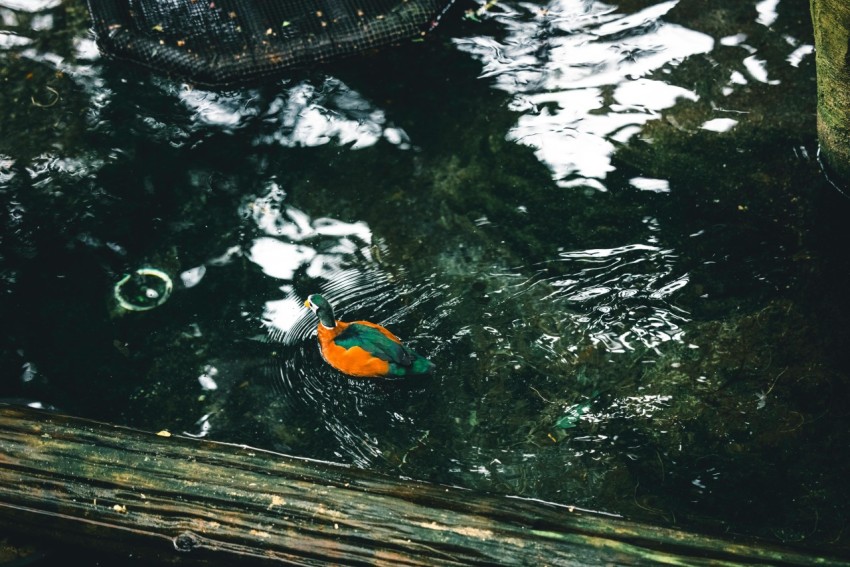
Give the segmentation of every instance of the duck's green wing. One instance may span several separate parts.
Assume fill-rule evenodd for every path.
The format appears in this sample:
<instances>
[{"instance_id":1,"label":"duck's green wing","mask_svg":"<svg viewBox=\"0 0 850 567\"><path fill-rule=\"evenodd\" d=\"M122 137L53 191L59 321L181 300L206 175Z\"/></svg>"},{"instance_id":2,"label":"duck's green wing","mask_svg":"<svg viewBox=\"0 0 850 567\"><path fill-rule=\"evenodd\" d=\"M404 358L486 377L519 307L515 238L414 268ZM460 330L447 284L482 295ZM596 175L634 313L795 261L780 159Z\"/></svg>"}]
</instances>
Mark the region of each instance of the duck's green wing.
<instances>
[{"instance_id":1,"label":"duck's green wing","mask_svg":"<svg viewBox=\"0 0 850 567\"><path fill-rule=\"evenodd\" d=\"M374 356L383 360L401 365L410 365L411 358L407 351L411 351L388 337L377 328L359 323L352 323L333 340L336 344L347 349L357 346L365 350Z\"/></svg>"},{"instance_id":2,"label":"duck's green wing","mask_svg":"<svg viewBox=\"0 0 850 567\"><path fill-rule=\"evenodd\" d=\"M429 372L433 369L434 365L411 349L390 338L385 331L376 325L353 322L333 340L336 344L347 349L357 346L368 352L373 356L390 363L390 373L395 375L420 374Z\"/></svg>"}]
</instances>

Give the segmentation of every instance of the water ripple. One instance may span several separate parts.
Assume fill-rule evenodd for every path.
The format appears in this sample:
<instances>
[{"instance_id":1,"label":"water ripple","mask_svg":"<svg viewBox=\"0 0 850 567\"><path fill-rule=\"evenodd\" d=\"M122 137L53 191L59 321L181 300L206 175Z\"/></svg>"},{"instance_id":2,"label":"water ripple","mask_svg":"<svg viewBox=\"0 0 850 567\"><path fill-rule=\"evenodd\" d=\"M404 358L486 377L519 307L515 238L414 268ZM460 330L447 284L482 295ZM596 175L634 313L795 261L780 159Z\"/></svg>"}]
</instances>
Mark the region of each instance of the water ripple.
<instances>
[{"instance_id":1,"label":"water ripple","mask_svg":"<svg viewBox=\"0 0 850 567\"><path fill-rule=\"evenodd\" d=\"M445 324L451 315L446 285L437 283L435 277L409 282L403 267L393 266L391 271L380 262L387 253L366 222L348 222L328 217L315 218L288 202L287 190L271 180L262 194L246 198L239 210L248 232L253 234L248 243L233 248L211 263L219 266L243 257L255 265L274 286L263 302L260 320L270 350L260 370L269 378L276 405L275 414L313 429L310 439L326 436L327 458L366 467L402 459L410 439L422 436L407 403L389 399L427 382L413 380L406 386L383 387L385 381L348 378L323 362L316 339L317 317L302 304L309 293L321 293L334 305L336 317L347 321L365 319L386 325L424 355L432 357L447 343L436 339L446 333ZM297 445L297 440L290 440L288 446Z\"/></svg>"}]
</instances>

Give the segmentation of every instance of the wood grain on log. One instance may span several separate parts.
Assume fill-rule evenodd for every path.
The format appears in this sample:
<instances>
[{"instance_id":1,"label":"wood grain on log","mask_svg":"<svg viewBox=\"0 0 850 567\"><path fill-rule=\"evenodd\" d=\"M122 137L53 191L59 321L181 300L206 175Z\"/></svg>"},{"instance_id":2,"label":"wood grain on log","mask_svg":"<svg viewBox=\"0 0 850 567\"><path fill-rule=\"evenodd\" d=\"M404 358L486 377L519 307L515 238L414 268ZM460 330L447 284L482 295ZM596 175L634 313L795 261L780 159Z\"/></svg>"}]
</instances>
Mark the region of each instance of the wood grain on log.
<instances>
[{"instance_id":1,"label":"wood grain on log","mask_svg":"<svg viewBox=\"0 0 850 567\"><path fill-rule=\"evenodd\" d=\"M761 564L842 564L831 559L797 550L728 540L642 524L568 507L385 476L347 466L289 456L248 447L152 433L19 407L0 406L0 525L10 533L38 533L43 540L91 547L96 550L130 554L156 563L343 565L628 565L659 561L690 565Z\"/></svg>"}]
</instances>

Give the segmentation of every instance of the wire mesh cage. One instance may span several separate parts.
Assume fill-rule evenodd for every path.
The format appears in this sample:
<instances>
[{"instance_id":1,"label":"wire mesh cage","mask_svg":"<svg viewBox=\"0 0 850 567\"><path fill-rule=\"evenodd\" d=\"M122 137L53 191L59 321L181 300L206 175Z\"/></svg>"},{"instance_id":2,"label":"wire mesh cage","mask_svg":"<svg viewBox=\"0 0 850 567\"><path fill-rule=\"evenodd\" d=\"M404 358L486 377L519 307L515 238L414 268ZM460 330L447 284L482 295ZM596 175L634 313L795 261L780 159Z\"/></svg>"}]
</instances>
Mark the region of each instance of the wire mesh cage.
<instances>
[{"instance_id":1,"label":"wire mesh cage","mask_svg":"<svg viewBox=\"0 0 850 567\"><path fill-rule=\"evenodd\" d=\"M99 47L107 55L140 63L152 69L175 75L202 86L227 86L251 81L274 75L287 68L323 61L423 35L433 28L453 0L88 0Z\"/></svg>"}]
</instances>

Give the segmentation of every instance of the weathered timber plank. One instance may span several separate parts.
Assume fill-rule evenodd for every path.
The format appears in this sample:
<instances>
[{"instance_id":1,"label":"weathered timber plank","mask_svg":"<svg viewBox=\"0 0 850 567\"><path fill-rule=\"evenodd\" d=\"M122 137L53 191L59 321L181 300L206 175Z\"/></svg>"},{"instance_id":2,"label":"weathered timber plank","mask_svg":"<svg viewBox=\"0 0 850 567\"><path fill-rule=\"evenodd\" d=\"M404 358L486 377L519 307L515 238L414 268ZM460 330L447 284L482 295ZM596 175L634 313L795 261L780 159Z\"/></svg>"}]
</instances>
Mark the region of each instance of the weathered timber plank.
<instances>
[{"instance_id":1,"label":"weathered timber plank","mask_svg":"<svg viewBox=\"0 0 850 567\"><path fill-rule=\"evenodd\" d=\"M850 4L845 0L810 0L810 5L814 34L817 77L817 125L821 154L830 169L836 173L842 186L847 187L850 182L850 56Z\"/></svg>"},{"instance_id":2,"label":"weathered timber plank","mask_svg":"<svg viewBox=\"0 0 850 567\"><path fill-rule=\"evenodd\" d=\"M147 432L19 407L0 406L0 526L10 533L38 533L45 539L124 553L161 563L235 564L354 565L628 565L655 562L690 565L727 565L739 564L850 565L835 558L753 543L743 543L631 522L571 508L385 476L340 465L282 455L253 448L173 436L163 437Z\"/></svg>"}]
</instances>

